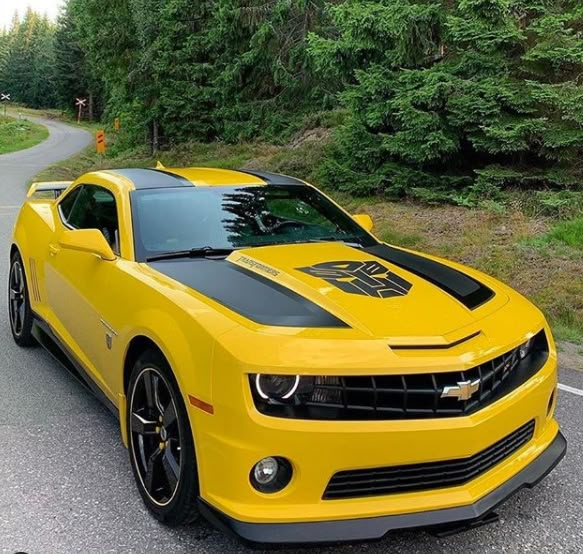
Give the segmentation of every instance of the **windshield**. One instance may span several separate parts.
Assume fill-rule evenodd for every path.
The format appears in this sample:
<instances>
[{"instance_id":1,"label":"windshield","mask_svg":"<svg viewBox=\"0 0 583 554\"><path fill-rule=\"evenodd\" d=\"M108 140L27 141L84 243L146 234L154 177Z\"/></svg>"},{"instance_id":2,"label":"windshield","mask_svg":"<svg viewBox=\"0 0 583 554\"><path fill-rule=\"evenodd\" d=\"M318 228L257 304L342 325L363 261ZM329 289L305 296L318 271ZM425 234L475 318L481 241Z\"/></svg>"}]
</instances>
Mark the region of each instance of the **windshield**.
<instances>
[{"instance_id":1,"label":"windshield","mask_svg":"<svg viewBox=\"0 0 583 554\"><path fill-rule=\"evenodd\" d=\"M265 186L166 188L133 191L132 196L132 208L136 259L140 261L159 254L206 247L229 250L247 247L317 241L323 240L352 242L365 246L375 244L375 240L353 220L312 187L296 185L269 185Z\"/></svg>"}]
</instances>

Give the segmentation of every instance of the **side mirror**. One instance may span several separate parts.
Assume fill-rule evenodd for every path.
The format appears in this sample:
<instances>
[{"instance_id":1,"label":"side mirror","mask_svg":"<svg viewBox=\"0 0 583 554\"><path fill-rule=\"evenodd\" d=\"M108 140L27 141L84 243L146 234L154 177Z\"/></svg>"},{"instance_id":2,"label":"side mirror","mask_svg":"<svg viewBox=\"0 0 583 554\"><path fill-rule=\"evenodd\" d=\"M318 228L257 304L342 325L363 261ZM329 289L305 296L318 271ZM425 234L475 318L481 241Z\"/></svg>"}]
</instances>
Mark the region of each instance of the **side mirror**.
<instances>
[{"instance_id":1,"label":"side mirror","mask_svg":"<svg viewBox=\"0 0 583 554\"><path fill-rule=\"evenodd\" d=\"M373 227L373 221L371 217L369 215L365 214L357 214L352 216L355 221L362 227L367 231L372 231Z\"/></svg>"},{"instance_id":2,"label":"side mirror","mask_svg":"<svg viewBox=\"0 0 583 554\"><path fill-rule=\"evenodd\" d=\"M70 230L64 231L59 240L59 245L64 249L79 251L95 255L104 260L111 261L115 260L116 256L102 233L96 229L81 229L77 230Z\"/></svg>"}]
</instances>

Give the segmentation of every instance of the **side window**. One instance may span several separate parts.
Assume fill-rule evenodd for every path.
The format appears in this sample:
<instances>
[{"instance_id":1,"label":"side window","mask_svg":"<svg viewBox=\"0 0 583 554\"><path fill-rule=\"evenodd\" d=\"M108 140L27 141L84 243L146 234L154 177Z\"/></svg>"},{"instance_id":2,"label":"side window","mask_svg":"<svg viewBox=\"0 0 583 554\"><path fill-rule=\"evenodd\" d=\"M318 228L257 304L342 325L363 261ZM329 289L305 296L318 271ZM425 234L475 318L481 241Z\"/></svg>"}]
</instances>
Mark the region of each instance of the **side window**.
<instances>
[{"instance_id":1,"label":"side window","mask_svg":"<svg viewBox=\"0 0 583 554\"><path fill-rule=\"evenodd\" d=\"M61 213L62 218L67 221L69 217L76 200L78 198L82 188L84 188L81 186L77 187L65 197L61 201L59 204L59 209Z\"/></svg>"},{"instance_id":2,"label":"side window","mask_svg":"<svg viewBox=\"0 0 583 554\"><path fill-rule=\"evenodd\" d=\"M106 189L95 185L84 185L66 220L70 226L79 229L96 229L100 230L116 254L119 254L119 229L116 204L115 199L112 193Z\"/></svg>"}]
</instances>

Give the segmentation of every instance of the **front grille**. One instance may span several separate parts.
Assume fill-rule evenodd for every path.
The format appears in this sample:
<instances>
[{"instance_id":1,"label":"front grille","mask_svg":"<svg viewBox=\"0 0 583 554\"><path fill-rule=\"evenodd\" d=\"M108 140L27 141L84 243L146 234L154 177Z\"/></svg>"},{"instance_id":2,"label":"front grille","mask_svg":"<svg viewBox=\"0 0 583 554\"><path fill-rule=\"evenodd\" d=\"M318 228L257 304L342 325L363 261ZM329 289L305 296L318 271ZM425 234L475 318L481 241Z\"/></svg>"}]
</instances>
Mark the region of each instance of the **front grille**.
<instances>
[{"instance_id":1,"label":"front grille","mask_svg":"<svg viewBox=\"0 0 583 554\"><path fill-rule=\"evenodd\" d=\"M272 416L302 419L343 420L383 420L437 418L469 415L507 394L531 378L544 364L548 357L548 346L544 329L534 337L534 350L524 359L520 359L518 347L487 362L464 371L402 375L325 376L314 378L310 392L306 394L299 394L294 404L266 401L254 392L255 404L261 413ZM465 382L475 383L478 379L480 383L477 390L466 400L453 397L443 397L444 389Z\"/></svg>"},{"instance_id":2,"label":"front grille","mask_svg":"<svg viewBox=\"0 0 583 554\"><path fill-rule=\"evenodd\" d=\"M534 433L535 423L534 419L488 448L468 458L428 463L359 470L342 471L335 474L330 481L323 496L324 500L353 498L445 488L462 485L486 472L510 456L531 440Z\"/></svg>"}]
</instances>

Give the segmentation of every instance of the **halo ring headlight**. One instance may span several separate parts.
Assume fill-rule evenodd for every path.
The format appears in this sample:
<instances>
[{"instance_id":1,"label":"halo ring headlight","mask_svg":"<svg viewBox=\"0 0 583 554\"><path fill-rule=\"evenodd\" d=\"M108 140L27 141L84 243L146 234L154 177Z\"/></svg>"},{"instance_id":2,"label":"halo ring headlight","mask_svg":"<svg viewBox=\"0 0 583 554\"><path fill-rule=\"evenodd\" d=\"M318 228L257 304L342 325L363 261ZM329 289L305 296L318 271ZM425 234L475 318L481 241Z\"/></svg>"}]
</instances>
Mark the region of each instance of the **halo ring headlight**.
<instances>
[{"instance_id":1,"label":"halo ring headlight","mask_svg":"<svg viewBox=\"0 0 583 554\"><path fill-rule=\"evenodd\" d=\"M255 385L258 395L265 400L273 399L274 400L287 400L293 396L298 389L300 382L300 375L293 376L279 375L257 374L255 377Z\"/></svg>"}]
</instances>

